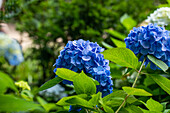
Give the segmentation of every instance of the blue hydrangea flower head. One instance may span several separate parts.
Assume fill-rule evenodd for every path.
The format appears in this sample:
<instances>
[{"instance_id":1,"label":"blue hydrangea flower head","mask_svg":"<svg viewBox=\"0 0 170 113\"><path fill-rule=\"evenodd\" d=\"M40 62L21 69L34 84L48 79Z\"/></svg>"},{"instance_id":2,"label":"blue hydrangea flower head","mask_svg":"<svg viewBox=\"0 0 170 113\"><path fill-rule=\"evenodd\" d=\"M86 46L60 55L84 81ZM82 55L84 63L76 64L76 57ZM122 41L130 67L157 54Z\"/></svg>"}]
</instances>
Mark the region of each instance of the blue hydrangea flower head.
<instances>
[{"instance_id":1,"label":"blue hydrangea flower head","mask_svg":"<svg viewBox=\"0 0 170 113\"><path fill-rule=\"evenodd\" d=\"M168 52L169 46L167 40L169 40L169 34L170 32L166 30L165 29L164 27L160 27L155 24L149 24L149 25L136 28L132 28L134 29L129 33L127 38L125 38L126 47L133 51L135 55L136 55L140 54L141 56L140 60L142 61L146 56L147 55L152 55L168 64L167 56L170 56ZM145 67L150 61L151 65L151 69L160 69L148 59L146 57Z\"/></svg>"},{"instance_id":2,"label":"blue hydrangea flower head","mask_svg":"<svg viewBox=\"0 0 170 113\"><path fill-rule=\"evenodd\" d=\"M0 33L0 56L1 56L5 57L8 61L10 65L19 65L20 63L24 61L24 57L23 56L21 47L17 41L11 38L10 38L4 34L2 33Z\"/></svg>"},{"instance_id":3,"label":"blue hydrangea flower head","mask_svg":"<svg viewBox=\"0 0 170 113\"><path fill-rule=\"evenodd\" d=\"M109 61L103 58L105 57L99 53L104 51L104 49L97 44L89 41L85 41L81 39L77 40L68 42L64 48L60 53L60 54L56 60L56 63L53 65L57 67L54 70L55 73L58 67L59 68L66 68L76 72L80 72L83 70L87 75L89 74L96 80L101 84L97 86L97 91L103 92L102 93L102 95L105 96L111 93L112 93L112 86L113 84L111 79L110 72ZM67 81L65 79L64 83L66 84L70 84L73 82Z\"/></svg>"}]
</instances>

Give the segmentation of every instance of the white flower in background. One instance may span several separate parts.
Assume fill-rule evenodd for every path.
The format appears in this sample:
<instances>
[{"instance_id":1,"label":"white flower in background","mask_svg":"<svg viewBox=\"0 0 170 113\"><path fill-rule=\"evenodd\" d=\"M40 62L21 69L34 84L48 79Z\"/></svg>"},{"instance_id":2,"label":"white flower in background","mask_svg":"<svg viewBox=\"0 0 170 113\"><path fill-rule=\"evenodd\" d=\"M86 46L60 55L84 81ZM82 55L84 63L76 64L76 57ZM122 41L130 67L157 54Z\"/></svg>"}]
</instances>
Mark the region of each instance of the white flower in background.
<instances>
[{"instance_id":1,"label":"white flower in background","mask_svg":"<svg viewBox=\"0 0 170 113\"><path fill-rule=\"evenodd\" d=\"M18 42L14 39L10 38L6 35L4 33L0 33L0 57L2 56L6 59L7 59L10 65L18 65L25 60L24 59L22 52L21 47Z\"/></svg>"},{"instance_id":2,"label":"white flower in background","mask_svg":"<svg viewBox=\"0 0 170 113\"><path fill-rule=\"evenodd\" d=\"M149 15L146 21L147 22L155 23L159 25L163 25L162 26L170 24L170 8L168 7L164 7L160 8L154 11L154 13L150 14L150 17Z\"/></svg>"},{"instance_id":3,"label":"white flower in background","mask_svg":"<svg viewBox=\"0 0 170 113\"><path fill-rule=\"evenodd\" d=\"M61 98L68 96L67 95L65 92L65 88L58 84L50 88L39 92L39 94L45 96L46 97L50 97L54 98L55 102L56 101Z\"/></svg>"}]
</instances>

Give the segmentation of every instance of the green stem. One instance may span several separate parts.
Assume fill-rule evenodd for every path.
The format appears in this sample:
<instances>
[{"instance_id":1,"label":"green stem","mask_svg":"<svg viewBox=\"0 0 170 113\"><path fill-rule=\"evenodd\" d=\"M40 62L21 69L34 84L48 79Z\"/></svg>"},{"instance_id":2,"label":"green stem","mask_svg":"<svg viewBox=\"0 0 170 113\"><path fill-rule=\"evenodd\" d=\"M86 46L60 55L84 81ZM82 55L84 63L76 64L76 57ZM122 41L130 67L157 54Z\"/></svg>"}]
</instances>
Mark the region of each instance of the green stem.
<instances>
[{"instance_id":1,"label":"green stem","mask_svg":"<svg viewBox=\"0 0 170 113\"><path fill-rule=\"evenodd\" d=\"M139 70L134 82L132 86L132 88L134 88L138 79L138 78L140 74L145 61L145 59L144 59ZM124 100L115 113L118 113L121 108L122 108L125 103L127 99L130 95L127 95Z\"/></svg>"},{"instance_id":2,"label":"green stem","mask_svg":"<svg viewBox=\"0 0 170 113\"><path fill-rule=\"evenodd\" d=\"M86 113L88 113L88 111L89 110L85 109Z\"/></svg>"},{"instance_id":3,"label":"green stem","mask_svg":"<svg viewBox=\"0 0 170 113\"><path fill-rule=\"evenodd\" d=\"M96 108L99 113L101 113L100 109L97 107Z\"/></svg>"},{"instance_id":4,"label":"green stem","mask_svg":"<svg viewBox=\"0 0 170 113\"><path fill-rule=\"evenodd\" d=\"M132 86L132 88L134 88L138 79L138 78L140 74L145 61L145 59L144 59L139 70L134 82Z\"/></svg>"}]
</instances>

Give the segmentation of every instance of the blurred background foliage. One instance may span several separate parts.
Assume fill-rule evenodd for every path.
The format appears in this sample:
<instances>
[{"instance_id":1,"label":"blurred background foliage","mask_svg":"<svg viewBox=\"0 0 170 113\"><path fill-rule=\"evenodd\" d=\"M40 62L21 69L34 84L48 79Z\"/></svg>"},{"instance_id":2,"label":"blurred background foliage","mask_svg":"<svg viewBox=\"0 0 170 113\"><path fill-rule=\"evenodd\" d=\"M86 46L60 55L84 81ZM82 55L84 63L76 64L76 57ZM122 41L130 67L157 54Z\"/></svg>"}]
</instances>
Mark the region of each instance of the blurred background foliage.
<instances>
[{"instance_id":1,"label":"blurred background foliage","mask_svg":"<svg viewBox=\"0 0 170 113\"><path fill-rule=\"evenodd\" d=\"M129 32L132 27L136 26L137 23L141 23L145 19L146 19L148 15L156 9L158 4L162 3L166 3L166 0L105 0L91 0L89 1L83 0L26 0L8 0L5 3L5 12L4 18L7 22L11 22L16 24L17 30L24 32L28 32L31 38L37 46L33 49L33 53L37 53L30 56L34 58L40 60L40 64L43 69L43 79L51 75L52 71L49 71L52 66L54 61L57 57L58 53L57 48L61 45L56 44L56 39L62 37L64 44L69 40L73 40L81 38L87 40L95 42L96 40L100 44L104 39L106 43L112 44L109 39L104 30L110 28L120 32L126 36ZM124 22L120 20L123 14L125 18L130 17L130 24L128 20ZM129 25L124 25L124 23ZM145 5L142 4L145 3Z\"/></svg>"},{"instance_id":2,"label":"blurred background foliage","mask_svg":"<svg viewBox=\"0 0 170 113\"><path fill-rule=\"evenodd\" d=\"M40 86L46 81L56 76L53 72L53 65L59 54L59 52L67 42L67 41L71 40L82 39L97 42L102 46L106 48L119 47L126 47L123 41L124 39L132 28L138 26L146 24L144 21L150 14L159 7L165 6L169 7L168 0L162 0L6 0L2 6L0 13L1 23L11 23L15 25L17 30L21 32L21 33L26 32L28 33L30 38L33 42L34 46L24 51L24 55L25 61L17 66L11 66L3 59L5 58L0 58L0 70L2 70L13 78L14 81L24 80L28 82L32 89L33 94L36 94L36 89ZM129 70L118 65L112 63L110 64L112 76L114 81L114 90L120 89L123 85L130 86L133 82L135 74L133 70ZM138 86L153 94L153 98L159 102L164 101L168 101L170 98L166 92L165 92L151 80L145 76L141 76L139 81L140 85ZM70 87L67 87L62 84L60 84L70 91L65 92L70 95L74 93ZM147 67L144 71L152 73L155 73L155 71L153 71L148 68ZM142 97L143 100L147 100L147 97ZM162 73L159 69L156 73ZM168 78L170 75L163 75ZM166 29L170 28L168 25Z\"/></svg>"}]
</instances>

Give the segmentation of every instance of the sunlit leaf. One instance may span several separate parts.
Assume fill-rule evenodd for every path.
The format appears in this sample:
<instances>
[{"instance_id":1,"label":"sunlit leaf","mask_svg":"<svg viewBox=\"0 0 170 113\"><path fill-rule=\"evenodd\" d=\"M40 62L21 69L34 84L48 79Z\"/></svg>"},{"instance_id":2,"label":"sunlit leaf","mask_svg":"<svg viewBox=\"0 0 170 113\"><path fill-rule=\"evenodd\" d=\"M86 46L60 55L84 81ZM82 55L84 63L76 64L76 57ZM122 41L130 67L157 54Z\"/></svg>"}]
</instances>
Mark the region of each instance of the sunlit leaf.
<instances>
[{"instance_id":1,"label":"sunlit leaf","mask_svg":"<svg viewBox=\"0 0 170 113\"><path fill-rule=\"evenodd\" d=\"M170 80L160 75L156 74L154 75L149 75L149 77L151 77L160 87L170 95Z\"/></svg>"},{"instance_id":2,"label":"sunlit leaf","mask_svg":"<svg viewBox=\"0 0 170 113\"><path fill-rule=\"evenodd\" d=\"M71 105L78 105L89 108L93 108L93 105L91 103L84 99L77 96L78 97L74 97L67 100L65 101Z\"/></svg>"},{"instance_id":3,"label":"sunlit leaf","mask_svg":"<svg viewBox=\"0 0 170 113\"><path fill-rule=\"evenodd\" d=\"M96 93L98 94L93 94L91 99L88 101L94 106L98 105L99 101L102 96L101 92Z\"/></svg>"},{"instance_id":4,"label":"sunlit leaf","mask_svg":"<svg viewBox=\"0 0 170 113\"><path fill-rule=\"evenodd\" d=\"M105 59L107 59L115 63L125 67L134 68L134 69L137 68L138 64L138 59L135 55L130 49L124 48L114 48L106 50L103 52L101 53L103 54Z\"/></svg>"},{"instance_id":5,"label":"sunlit leaf","mask_svg":"<svg viewBox=\"0 0 170 113\"><path fill-rule=\"evenodd\" d=\"M96 92L96 86L92 79L90 79L83 71L74 79L73 84L74 84L74 88L77 94L88 94L89 95L97 93Z\"/></svg>"},{"instance_id":6,"label":"sunlit leaf","mask_svg":"<svg viewBox=\"0 0 170 113\"><path fill-rule=\"evenodd\" d=\"M137 23L133 18L126 14L124 14L120 19L120 21L127 30L130 30L137 25Z\"/></svg>"},{"instance_id":7,"label":"sunlit leaf","mask_svg":"<svg viewBox=\"0 0 170 113\"><path fill-rule=\"evenodd\" d=\"M105 112L108 113L114 113L113 109L110 107L104 104L102 104L103 107Z\"/></svg>"},{"instance_id":8,"label":"sunlit leaf","mask_svg":"<svg viewBox=\"0 0 170 113\"><path fill-rule=\"evenodd\" d=\"M151 111L156 111L160 112L163 111L163 107L160 103L156 101L151 98L148 100L147 100L146 104L145 104L147 108Z\"/></svg>"},{"instance_id":9,"label":"sunlit leaf","mask_svg":"<svg viewBox=\"0 0 170 113\"><path fill-rule=\"evenodd\" d=\"M109 49L114 47L110 45L103 41L102 40L102 44L105 48Z\"/></svg>"},{"instance_id":10,"label":"sunlit leaf","mask_svg":"<svg viewBox=\"0 0 170 113\"><path fill-rule=\"evenodd\" d=\"M131 106L127 106L125 109L130 113L143 113L141 109L134 105L129 105Z\"/></svg>"},{"instance_id":11,"label":"sunlit leaf","mask_svg":"<svg viewBox=\"0 0 170 113\"><path fill-rule=\"evenodd\" d=\"M127 37L125 35L120 33L120 32L115 31L115 30L108 29L104 31L106 32L113 36L122 40L123 40Z\"/></svg>"},{"instance_id":12,"label":"sunlit leaf","mask_svg":"<svg viewBox=\"0 0 170 113\"><path fill-rule=\"evenodd\" d=\"M0 88L0 93L4 93L7 89L8 88L9 88L17 92L18 92L17 88L16 88L12 79L6 74L2 72L0 72L0 85L1 83Z\"/></svg>"},{"instance_id":13,"label":"sunlit leaf","mask_svg":"<svg viewBox=\"0 0 170 113\"><path fill-rule=\"evenodd\" d=\"M56 75L60 77L61 78L65 79L66 80L73 81L74 79L74 78L79 74L75 72L65 68L57 68Z\"/></svg>"},{"instance_id":14,"label":"sunlit leaf","mask_svg":"<svg viewBox=\"0 0 170 113\"><path fill-rule=\"evenodd\" d=\"M87 96L86 94L81 94L79 95L72 96L64 97L57 102L56 104L62 106L69 106L70 104L70 103L66 101L69 100L69 99L79 97L84 99L88 97Z\"/></svg>"},{"instance_id":15,"label":"sunlit leaf","mask_svg":"<svg viewBox=\"0 0 170 113\"><path fill-rule=\"evenodd\" d=\"M134 88L130 87L122 87L123 90L130 95L143 96L152 96L152 94L148 92L143 89Z\"/></svg>"},{"instance_id":16,"label":"sunlit leaf","mask_svg":"<svg viewBox=\"0 0 170 113\"><path fill-rule=\"evenodd\" d=\"M148 60L150 60L156 65L160 68L165 72L168 68L168 67L163 61L159 60L153 56L149 55L146 56L150 59Z\"/></svg>"},{"instance_id":17,"label":"sunlit leaf","mask_svg":"<svg viewBox=\"0 0 170 113\"><path fill-rule=\"evenodd\" d=\"M122 41L112 38L111 37L112 42L118 47L126 47L126 44Z\"/></svg>"},{"instance_id":18,"label":"sunlit leaf","mask_svg":"<svg viewBox=\"0 0 170 113\"><path fill-rule=\"evenodd\" d=\"M108 95L103 98L103 103L109 106L114 107L120 106L124 100L127 95L127 93L126 92L122 90L117 90L119 91L114 91L114 92ZM130 95L127 99L127 101L126 102L130 104L131 104L137 101L137 99L132 95Z\"/></svg>"}]
</instances>

